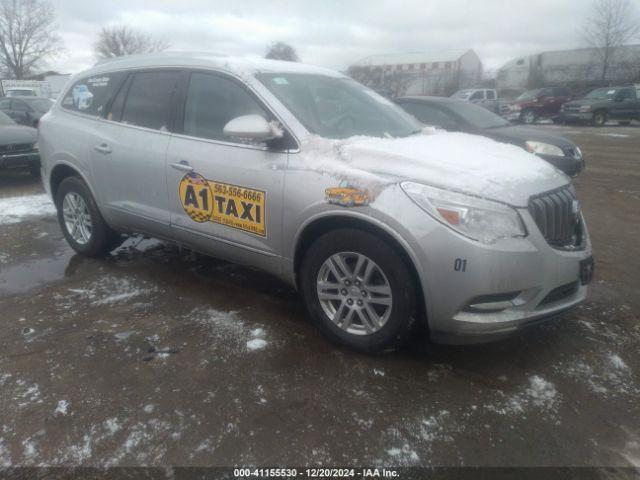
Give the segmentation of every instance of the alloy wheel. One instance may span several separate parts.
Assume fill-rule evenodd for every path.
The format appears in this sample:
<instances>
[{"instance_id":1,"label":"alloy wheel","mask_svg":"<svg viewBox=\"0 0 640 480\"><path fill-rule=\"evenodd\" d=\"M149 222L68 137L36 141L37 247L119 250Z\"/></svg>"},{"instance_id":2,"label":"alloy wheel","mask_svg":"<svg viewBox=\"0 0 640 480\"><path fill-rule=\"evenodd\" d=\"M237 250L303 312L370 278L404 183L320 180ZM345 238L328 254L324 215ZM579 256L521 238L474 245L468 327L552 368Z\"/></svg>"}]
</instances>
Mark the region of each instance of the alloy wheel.
<instances>
[{"instance_id":1,"label":"alloy wheel","mask_svg":"<svg viewBox=\"0 0 640 480\"><path fill-rule=\"evenodd\" d=\"M64 223L67 231L74 241L81 245L86 245L90 241L93 230L93 226L90 213L87 205L82 196L75 192L68 192L64 197L62 206Z\"/></svg>"},{"instance_id":2,"label":"alloy wheel","mask_svg":"<svg viewBox=\"0 0 640 480\"><path fill-rule=\"evenodd\" d=\"M321 265L317 278L317 295L323 311L332 322L346 332L357 335L370 335L381 329L387 322L390 316L392 308L392 292L390 284L382 269L372 260L361 253L349 252L341 252L332 255Z\"/></svg>"}]
</instances>

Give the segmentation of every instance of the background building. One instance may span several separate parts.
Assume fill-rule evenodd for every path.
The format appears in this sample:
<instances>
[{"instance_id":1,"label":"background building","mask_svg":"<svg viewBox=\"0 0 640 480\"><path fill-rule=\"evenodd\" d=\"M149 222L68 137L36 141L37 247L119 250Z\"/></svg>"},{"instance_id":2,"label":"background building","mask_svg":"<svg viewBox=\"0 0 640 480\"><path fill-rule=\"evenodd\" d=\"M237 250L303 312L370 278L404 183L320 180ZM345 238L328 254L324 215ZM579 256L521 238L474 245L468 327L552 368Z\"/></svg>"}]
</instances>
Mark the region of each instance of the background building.
<instances>
[{"instance_id":1,"label":"background building","mask_svg":"<svg viewBox=\"0 0 640 480\"><path fill-rule=\"evenodd\" d=\"M481 80L483 67L479 57L473 50L444 50L438 51L380 55L375 55L364 58L349 68L349 74L357 80L390 96L407 95L448 95L460 89L474 86Z\"/></svg>"},{"instance_id":2,"label":"background building","mask_svg":"<svg viewBox=\"0 0 640 480\"><path fill-rule=\"evenodd\" d=\"M602 85L602 65L596 49L589 48L571 50L551 51L514 59L508 62L498 70L496 78L496 87L501 90L524 90L530 88L559 85L580 88ZM630 83L640 78L640 45L626 45L618 48L607 72L604 84L621 83Z\"/></svg>"}]
</instances>

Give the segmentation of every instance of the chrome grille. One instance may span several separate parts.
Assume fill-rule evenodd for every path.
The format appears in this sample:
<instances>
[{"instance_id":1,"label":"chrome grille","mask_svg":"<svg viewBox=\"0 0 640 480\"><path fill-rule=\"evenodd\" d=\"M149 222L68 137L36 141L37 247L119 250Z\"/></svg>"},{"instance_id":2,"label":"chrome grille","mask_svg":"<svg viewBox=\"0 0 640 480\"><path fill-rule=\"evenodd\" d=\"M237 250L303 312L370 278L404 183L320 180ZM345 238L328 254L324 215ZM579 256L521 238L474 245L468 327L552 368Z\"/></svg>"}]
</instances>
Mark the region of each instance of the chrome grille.
<instances>
[{"instance_id":1,"label":"chrome grille","mask_svg":"<svg viewBox=\"0 0 640 480\"><path fill-rule=\"evenodd\" d=\"M568 186L533 197L529 201L529 210L541 233L550 245L556 248L575 248L582 245L582 227L580 221L580 209L576 194L572 186Z\"/></svg>"}]
</instances>

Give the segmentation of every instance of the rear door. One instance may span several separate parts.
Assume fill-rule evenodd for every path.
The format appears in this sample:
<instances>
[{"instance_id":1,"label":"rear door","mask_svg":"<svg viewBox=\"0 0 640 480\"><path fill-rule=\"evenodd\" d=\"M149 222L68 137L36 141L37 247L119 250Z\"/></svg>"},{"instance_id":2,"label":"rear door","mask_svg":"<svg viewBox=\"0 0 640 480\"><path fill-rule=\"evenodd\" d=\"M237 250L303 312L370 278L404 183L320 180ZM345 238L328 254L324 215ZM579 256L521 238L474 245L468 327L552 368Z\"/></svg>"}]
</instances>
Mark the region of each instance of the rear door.
<instances>
[{"instance_id":1,"label":"rear door","mask_svg":"<svg viewBox=\"0 0 640 480\"><path fill-rule=\"evenodd\" d=\"M105 120L99 123L90 136L89 150L102 205L119 225L130 226L137 231L162 234L169 229L170 218L167 200L166 187L165 159L169 140L176 89L183 72L175 69L155 69L131 72L108 107Z\"/></svg>"},{"instance_id":2,"label":"rear door","mask_svg":"<svg viewBox=\"0 0 640 480\"><path fill-rule=\"evenodd\" d=\"M205 71L192 71L185 83L184 99L177 117L176 134L172 137L166 160L166 171L171 221L175 236L200 245L207 251L238 262L257 264L280 253L282 223L284 174L287 161L287 152L228 138L223 135L223 128L231 120L242 115L259 114L272 121L275 117L259 98L239 80L220 73Z\"/></svg>"},{"instance_id":3,"label":"rear door","mask_svg":"<svg viewBox=\"0 0 640 480\"><path fill-rule=\"evenodd\" d=\"M625 120L630 120L634 118L638 105L635 88L622 88L617 92L615 97L611 104L610 111L610 118Z\"/></svg>"}]
</instances>

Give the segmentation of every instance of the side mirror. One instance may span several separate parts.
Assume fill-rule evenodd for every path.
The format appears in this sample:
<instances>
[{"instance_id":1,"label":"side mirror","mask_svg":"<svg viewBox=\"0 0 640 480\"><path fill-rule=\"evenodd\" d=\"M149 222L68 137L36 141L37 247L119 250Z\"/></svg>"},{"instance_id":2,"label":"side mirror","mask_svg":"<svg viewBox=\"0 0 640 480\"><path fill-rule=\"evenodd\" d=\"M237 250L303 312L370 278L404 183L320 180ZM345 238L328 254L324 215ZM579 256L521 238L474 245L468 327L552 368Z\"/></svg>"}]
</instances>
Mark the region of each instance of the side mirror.
<instances>
[{"instance_id":1,"label":"side mirror","mask_svg":"<svg viewBox=\"0 0 640 480\"><path fill-rule=\"evenodd\" d=\"M257 114L251 114L234 118L226 124L223 130L223 135L230 138L249 141L258 143L276 139L283 137L283 131L276 126L270 123L263 117Z\"/></svg>"}]
</instances>

